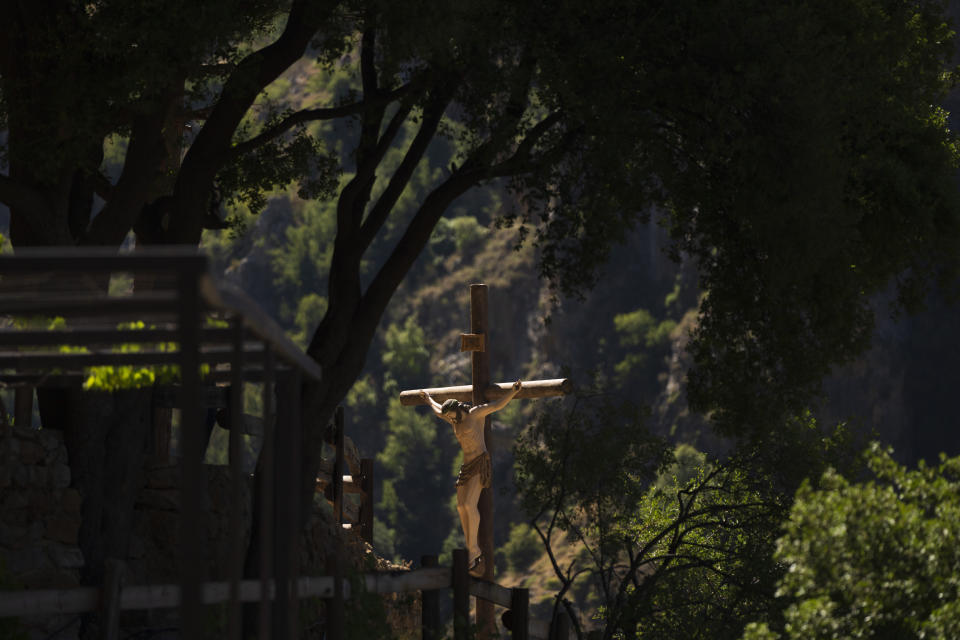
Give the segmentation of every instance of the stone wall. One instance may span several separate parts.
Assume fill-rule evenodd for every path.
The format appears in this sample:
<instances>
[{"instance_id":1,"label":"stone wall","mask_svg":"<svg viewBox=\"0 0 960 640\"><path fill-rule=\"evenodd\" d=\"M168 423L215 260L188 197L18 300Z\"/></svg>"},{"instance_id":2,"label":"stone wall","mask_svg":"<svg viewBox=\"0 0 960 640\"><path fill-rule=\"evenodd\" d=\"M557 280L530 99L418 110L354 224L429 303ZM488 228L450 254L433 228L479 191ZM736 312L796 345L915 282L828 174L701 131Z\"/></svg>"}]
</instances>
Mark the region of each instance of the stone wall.
<instances>
[{"instance_id":1,"label":"stone wall","mask_svg":"<svg viewBox=\"0 0 960 640\"><path fill-rule=\"evenodd\" d=\"M128 584L173 583L178 582L178 567L175 561L178 551L180 508L179 466L147 466L144 472L144 485L138 495L135 506L133 535L128 562ZM207 534L207 575L210 580L226 580L229 576L229 540L235 535L240 535L245 549L249 539L250 517L250 478L243 486L241 497L241 531L231 532L229 528L230 516L230 479L229 466L204 465L208 499L205 522Z\"/></svg>"},{"instance_id":2,"label":"stone wall","mask_svg":"<svg viewBox=\"0 0 960 640\"><path fill-rule=\"evenodd\" d=\"M79 584L79 571L85 561L77 543L80 520L81 495L70 484L70 471L62 435L60 431L17 428L7 428L0 436L0 565L0 584L7 588L69 588ZM71 617L48 617L24 620L22 624L32 637L46 637L69 622Z\"/></svg>"},{"instance_id":3,"label":"stone wall","mask_svg":"<svg viewBox=\"0 0 960 640\"><path fill-rule=\"evenodd\" d=\"M0 589L48 589L78 587L85 559L78 545L83 496L72 485L62 431L49 429L0 429ZM132 532L124 580L126 585L169 584L178 582L178 548L180 509L179 467L173 465L148 465L143 471L142 483L135 501ZM331 517L329 504L318 495L300 555L300 575L325 575L328 550L340 547L348 572L405 569L378 558L355 534L341 533ZM230 476L228 467L205 465L208 502L205 512L208 580L226 580L229 575L229 540L239 534L246 548L250 533L250 482L244 483L241 531L230 531ZM0 620L0 638L76 640L80 627L78 614ZM125 633L161 637L177 625L176 609L122 612L121 625ZM385 597L383 602L390 626L414 628L418 617L413 598ZM305 639L322 637L323 606L319 600L305 600L300 604ZM224 623L218 608L209 608L209 627L217 631ZM356 473L360 456L352 444L348 448L347 467Z\"/></svg>"}]
</instances>

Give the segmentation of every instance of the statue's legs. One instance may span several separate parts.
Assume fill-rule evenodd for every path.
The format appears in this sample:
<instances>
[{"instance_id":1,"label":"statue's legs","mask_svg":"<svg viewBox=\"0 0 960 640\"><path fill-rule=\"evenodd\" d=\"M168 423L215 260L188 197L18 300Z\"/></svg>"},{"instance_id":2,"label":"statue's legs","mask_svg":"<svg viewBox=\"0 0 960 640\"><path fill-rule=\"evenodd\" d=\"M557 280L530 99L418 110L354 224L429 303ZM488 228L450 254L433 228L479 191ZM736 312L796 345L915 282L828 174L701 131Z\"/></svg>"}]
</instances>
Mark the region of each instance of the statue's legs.
<instances>
[{"instance_id":1,"label":"statue's legs","mask_svg":"<svg viewBox=\"0 0 960 640\"><path fill-rule=\"evenodd\" d=\"M482 553L478 544L478 534L480 518L478 507L479 498L482 491L481 477L478 473L472 477L463 485L457 486L457 508L464 534L470 565Z\"/></svg>"}]
</instances>

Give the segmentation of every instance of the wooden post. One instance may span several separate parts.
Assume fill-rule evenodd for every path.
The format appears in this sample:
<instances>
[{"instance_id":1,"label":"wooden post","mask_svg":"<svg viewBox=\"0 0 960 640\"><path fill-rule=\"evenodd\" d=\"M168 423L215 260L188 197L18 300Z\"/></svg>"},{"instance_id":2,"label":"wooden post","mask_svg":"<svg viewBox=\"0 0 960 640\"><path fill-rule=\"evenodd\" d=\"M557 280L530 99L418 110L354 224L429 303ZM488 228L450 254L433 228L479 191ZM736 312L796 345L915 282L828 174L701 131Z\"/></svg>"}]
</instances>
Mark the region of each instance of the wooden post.
<instances>
[{"instance_id":1,"label":"wooden post","mask_svg":"<svg viewBox=\"0 0 960 640\"><path fill-rule=\"evenodd\" d=\"M287 550L287 561L290 567L291 601L288 609L290 638L300 638L300 616L299 609L300 599L298 587L300 572L301 506L299 496L302 467L301 451L303 446L303 416L301 410L303 385L301 369L294 367L290 377L292 406L290 411L291 425L289 456L287 463L289 470L288 498L289 500L291 532Z\"/></svg>"},{"instance_id":2,"label":"wooden post","mask_svg":"<svg viewBox=\"0 0 960 640\"><path fill-rule=\"evenodd\" d=\"M343 589L343 573L338 531L338 539L334 553L326 555L327 573L334 577L334 597L326 601L326 640L343 640L345 633L345 603Z\"/></svg>"},{"instance_id":3,"label":"wooden post","mask_svg":"<svg viewBox=\"0 0 960 640\"><path fill-rule=\"evenodd\" d=\"M360 534L362 539L372 545L373 541L374 513L374 459L361 459L361 490L363 493L363 499L360 511Z\"/></svg>"},{"instance_id":4,"label":"wooden post","mask_svg":"<svg viewBox=\"0 0 960 640\"><path fill-rule=\"evenodd\" d=\"M151 460L154 464L163 465L169 464L170 460L170 447L172 424L172 407L154 406L152 413L152 425Z\"/></svg>"},{"instance_id":5,"label":"wooden post","mask_svg":"<svg viewBox=\"0 0 960 640\"><path fill-rule=\"evenodd\" d=\"M297 501L299 448L298 443L301 392L301 380L298 369L281 372L278 377L274 456L276 521L273 549L275 572L275 595L273 615L273 638L290 638L297 637L295 630L296 624L297 598L293 591L297 572L299 530L297 512Z\"/></svg>"},{"instance_id":6,"label":"wooden post","mask_svg":"<svg viewBox=\"0 0 960 640\"><path fill-rule=\"evenodd\" d=\"M15 387L14 406L14 425L20 428L32 428L32 419L34 396L34 388L30 386L20 386Z\"/></svg>"},{"instance_id":7,"label":"wooden post","mask_svg":"<svg viewBox=\"0 0 960 640\"><path fill-rule=\"evenodd\" d=\"M182 637L186 640L199 640L204 636L201 585L204 578L207 559L205 551L206 536L204 498L206 486L203 465L205 439L201 414L202 409L200 372L200 334L198 274L193 270L180 273L178 284L180 303L178 322L180 338L180 371L181 381L180 396L181 420L180 431L181 451L180 466L181 484L180 491L181 503L180 526L180 568Z\"/></svg>"},{"instance_id":8,"label":"wooden post","mask_svg":"<svg viewBox=\"0 0 960 640\"><path fill-rule=\"evenodd\" d=\"M469 591L470 577L468 571L467 549L455 549L452 553L452 583L454 604L453 608L454 618L454 640L467 640L469 633Z\"/></svg>"},{"instance_id":9,"label":"wooden post","mask_svg":"<svg viewBox=\"0 0 960 640\"><path fill-rule=\"evenodd\" d=\"M119 620L121 605L121 591L123 586L125 570L125 562L115 558L107 558L104 562L104 578L102 596L100 606L103 640L120 640Z\"/></svg>"},{"instance_id":10,"label":"wooden post","mask_svg":"<svg viewBox=\"0 0 960 640\"><path fill-rule=\"evenodd\" d=\"M259 575L261 583L261 599L259 605L259 626L258 631L260 640L269 640L271 636L271 615L272 603L269 596L271 581L273 574L273 546L275 514L274 451L275 447L274 394L274 355L270 343L263 342L264 354L263 388L262 401L264 430L260 458L261 509L259 527L260 538Z\"/></svg>"},{"instance_id":11,"label":"wooden post","mask_svg":"<svg viewBox=\"0 0 960 640\"><path fill-rule=\"evenodd\" d=\"M240 640L242 631L242 609L239 597L239 584L243 577L244 553L244 542L242 534L242 495L244 479L242 462L243 454L242 430L240 426L243 420L243 327L241 318L235 316L231 321L231 347L229 407L230 423L229 443L230 493L230 506L229 519L231 532L229 558L230 597L227 611L228 625L228 640Z\"/></svg>"},{"instance_id":12,"label":"wooden post","mask_svg":"<svg viewBox=\"0 0 960 640\"><path fill-rule=\"evenodd\" d=\"M529 636L529 589L523 588L511 588L511 604L510 609L512 613L511 619L512 625L512 632L511 637L515 640L528 640Z\"/></svg>"},{"instance_id":13,"label":"wooden post","mask_svg":"<svg viewBox=\"0 0 960 640\"><path fill-rule=\"evenodd\" d=\"M421 593L421 618L422 640L441 640L440 610L440 595L438 591L433 589L429 590L424 589ZM421 564L422 568L438 567L438 557L435 555L424 555L421 559Z\"/></svg>"},{"instance_id":14,"label":"wooden post","mask_svg":"<svg viewBox=\"0 0 960 640\"><path fill-rule=\"evenodd\" d=\"M486 349L490 343L488 332L488 290L486 284L470 284L471 304L471 333L484 336L485 351L472 351L472 364L473 404L477 406L486 402L485 391L489 384L489 353ZM493 509L492 489L486 488L481 493L478 504L480 518L478 541L484 561L483 579L492 582L494 578ZM476 598L476 616L482 639L496 635L497 631L493 603ZM492 459L494 454L492 444L490 416L486 416L484 427L484 438L486 447Z\"/></svg>"},{"instance_id":15,"label":"wooden post","mask_svg":"<svg viewBox=\"0 0 960 640\"><path fill-rule=\"evenodd\" d=\"M344 440L345 436L344 429L344 410L341 404L335 409L334 420L335 456L332 476L331 480L333 484L333 504L335 522L342 525L343 521L343 483L344 461Z\"/></svg>"}]
</instances>

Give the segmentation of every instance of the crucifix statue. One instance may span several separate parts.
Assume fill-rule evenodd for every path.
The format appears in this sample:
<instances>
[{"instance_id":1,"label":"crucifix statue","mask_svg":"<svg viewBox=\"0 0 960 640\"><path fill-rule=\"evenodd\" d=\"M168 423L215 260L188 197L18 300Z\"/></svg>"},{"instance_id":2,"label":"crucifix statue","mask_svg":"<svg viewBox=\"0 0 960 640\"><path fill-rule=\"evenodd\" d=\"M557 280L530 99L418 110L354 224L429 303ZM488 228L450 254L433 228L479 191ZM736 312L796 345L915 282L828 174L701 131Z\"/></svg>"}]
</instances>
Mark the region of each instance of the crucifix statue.
<instances>
[{"instance_id":1,"label":"crucifix statue","mask_svg":"<svg viewBox=\"0 0 960 640\"><path fill-rule=\"evenodd\" d=\"M463 451L464 461L456 482L457 496L457 507L468 551L469 571L474 577L483 578L485 559L478 543L480 515L478 506L481 490L491 486L492 462L484 440L484 429L487 416L507 405L522 387L522 383L518 380L507 395L497 401L475 406L451 398L439 405L426 390L420 390L420 396L427 401L436 415L451 424Z\"/></svg>"},{"instance_id":2,"label":"crucifix statue","mask_svg":"<svg viewBox=\"0 0 960 640\"><path fill-rule=\"evenodd\" d=\"M514 398L535 398L565 395L572 390L568 379L540 380L491 384L489 378L489 364L487 316L487 285L473 283L470 287L471 299L471 333L461 335L461 351L472 351L472 385L402 391L400 395L401 404L408 406L428 404L438 416L452 424L457 438L464 450L464 467L461 471L461 477L471 475L470 463L483 469L492 456L490 414L502 408ZM493 581L493 519L492 490L480 475L468 477L466 485L458 486L458 505L474 576L489 581ZM482 631L488 635L495 632L494 607L493 603L477 599L476 620ZM482 448L479 441L481 421L483 425ZM462 492L465 511L460 511ZM457 409L459 409L460 432L457 425ZM478 482L469 483L471 477L478 477ZM473 517L475 513L479 515L479 525ZM476 500L476 506L471 509L472 500Z\"/></svg>"}]
</instances>

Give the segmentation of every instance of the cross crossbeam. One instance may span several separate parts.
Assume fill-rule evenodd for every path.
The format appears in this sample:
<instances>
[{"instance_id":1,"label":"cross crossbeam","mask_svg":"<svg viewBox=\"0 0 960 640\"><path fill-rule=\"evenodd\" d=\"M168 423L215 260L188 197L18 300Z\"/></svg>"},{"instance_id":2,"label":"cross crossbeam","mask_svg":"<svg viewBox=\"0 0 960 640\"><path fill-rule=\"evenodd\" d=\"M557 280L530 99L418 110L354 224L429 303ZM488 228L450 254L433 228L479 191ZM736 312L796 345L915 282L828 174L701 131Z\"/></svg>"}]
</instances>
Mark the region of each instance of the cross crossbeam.
<instances>
[{"instance_id":1,"label":"cross crossbeam","mask_svg":"<svg viewBox=\"0 0 960 640\"><path fill-rule=\"evenodd\" d=\"M572 384L568 378L542 380L524 381L521 390L516 394L515 399L525 399L556 397L569 394L572 390ZM448 387L428 388L424 390L438 402L442 402L448 399L453 399L463 402L473 402L473 384ZM485 388L485 396L487 401L494 401L505 396L511 389L513 382L495 383ZM400 401L402 405L408 406L424 405L428 402L419 395L419 390L407 390L400 393Z\"/></svg>"}]
</instances>

